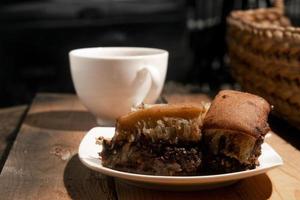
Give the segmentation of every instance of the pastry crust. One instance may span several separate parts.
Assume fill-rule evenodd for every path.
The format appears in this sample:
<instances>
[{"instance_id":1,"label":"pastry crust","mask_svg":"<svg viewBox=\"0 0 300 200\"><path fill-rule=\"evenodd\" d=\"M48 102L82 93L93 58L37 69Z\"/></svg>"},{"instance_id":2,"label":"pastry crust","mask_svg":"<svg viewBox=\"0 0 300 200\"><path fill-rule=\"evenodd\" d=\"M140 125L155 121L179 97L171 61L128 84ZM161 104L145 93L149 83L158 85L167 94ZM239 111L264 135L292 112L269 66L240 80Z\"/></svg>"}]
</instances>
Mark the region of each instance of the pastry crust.
<instances>
[{"instance_id":1,"label":"pastry crust","mask_svg":"<svg viewBox=\"0 0 300 200\"><path fill-rule=\"evenodd\" d=\"M163 140L168 141L171 143L176 143L179 141L199 141L201 137L201 128L204 116L207 109L204 105L200 104L196 106L188 104L161 104L139 109L126 115L121 117L117 120L116 131L115 137L113 139L114 143L116 141L125 140L129 141L133 140L143 134L146 138L150 138L152 141L159 140Z\"/></svg>"},{"instance_id":2,"label":"pastry crust","mask_svg":"<svg viewBox=\"0 0 300 200\"><path fill-rule=\"evenodd\" d=\"M203 130L212 129L219 129L237 131L243 133L248 134L256 138L263 136L270 130L269 126L267 122L268 115L271 109L269 103L261 97L252 94L230 90L223 90L216 96L211 105L204 120Z\"/></svg>"},{"instance_id":3,"label":"pastry crust","mask_svg":"<svg viewBox=\"0 0 300 200\"><path fill-rule=\"evenodd\" d=\"M197 118L205 112L205 107L201 104L197 105L199 106L187 104L158 104L145 109L140 109L136 111L130 113L124 116L120 117L117 121L117 125L118 129L123 129L127 130L130 129L135 128L135 124L139 121L144 120L158 121L156 120L162 119L166 117L178 118L189 119Z\"/></svg>"}]
</instances>

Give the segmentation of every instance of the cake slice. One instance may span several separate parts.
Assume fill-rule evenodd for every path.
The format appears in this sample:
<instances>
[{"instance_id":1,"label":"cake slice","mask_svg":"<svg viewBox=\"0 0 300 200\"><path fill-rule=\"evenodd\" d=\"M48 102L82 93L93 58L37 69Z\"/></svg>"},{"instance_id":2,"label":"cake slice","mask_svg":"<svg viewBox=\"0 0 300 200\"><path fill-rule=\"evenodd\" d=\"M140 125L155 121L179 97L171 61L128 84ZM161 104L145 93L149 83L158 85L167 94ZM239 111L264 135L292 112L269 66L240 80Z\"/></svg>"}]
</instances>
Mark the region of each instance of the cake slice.
<instances>
[{"instance_id":1,"label":"cake slice","mask_svg":"<svg viewBox=\"0 0 300 200\"><path fill-rule=\"evenodd\" d=\"M203 153L205 154L204 163L206 171L213 173L221 173L238 171L255 168L258 164L258 158L261 153L261 145L267 132L270 130L267 121L270 110L270 106L267 101L260 97L252 94L229 90L222 90L214 99L205 117L203 124L203 141L204 139Z\"/></svg>"},{"instance_id":2,"label":"cake slice","mask_svg":"<svg viewBox=\"0 0 300 200\"><path fill-rule=\"evenodd\" d=\"M103 140L103 150L101 154L103 165L110 168L137 173L159 175L194 175L200 172L202 158L201 147L200 143L202 134L200 129L206 109L203 105L193 105L181 104L174 105L163 104L147 107L143 107L124 116L120 117L117 121L115 134L112 140Z\"/></svg>"}]
</instances>

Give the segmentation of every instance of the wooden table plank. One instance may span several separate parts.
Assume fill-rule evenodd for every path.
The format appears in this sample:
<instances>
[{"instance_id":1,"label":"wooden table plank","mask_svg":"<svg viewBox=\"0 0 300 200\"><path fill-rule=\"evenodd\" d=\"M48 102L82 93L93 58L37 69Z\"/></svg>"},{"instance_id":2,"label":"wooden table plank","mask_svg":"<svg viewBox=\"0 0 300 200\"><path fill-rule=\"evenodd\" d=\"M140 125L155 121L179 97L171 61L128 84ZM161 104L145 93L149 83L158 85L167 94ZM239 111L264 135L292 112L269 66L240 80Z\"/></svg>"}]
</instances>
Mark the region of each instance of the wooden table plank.
<instances>
[{"instance_id":1,"label":"wooden table plank","mask_svg":"<svg viewBox=\"0 0 300 200\"><path fill-rule=\"evenodd\" d=\"M273 170L265 174L245 179L231 186L218 189L193 192L175 192L152 190L145 189L129 185L119 181L114 182L112 179L95 172L89 170L81 164L77 156L77 149L80 141L84 135L85 131L96 125L93 117L83 107L74 95L63 95L41 94L36 97L22 126L0 176L0 187L1 199L99 199L195 199L300 199L300 157L299 148L294 141L298 139L298 134L291 134L287 136L287 132L272 136L268 141L279 153L283 157L285 164L281 167ZM171 102L191 101L198 102L207 98L201 95L186 96L170 95L165 96Z\"/></svg>"},{"instance_id":2,"label":"wooden table plank","mask_svg":"<svg viewBox=\"0 0 300 200\"><path fill-rule=\"evenodd\" d=\"M141 188L134 186L129 185L119 181L116 182L116 185L118 197L119 200L135 200L142 199L146 200L151 199L159 200L168 199L176 200L187 199L191 200L206 199L214 200L225 199L267 199L271 196L272 188L269 177L263 174L252 178L243 180L231 186L221 188L217 189L208 190L192 191L185 192L171 191L162 191L146 189Z\"/></svg>"},{"instance_id":3,"label":"wooden table plank","mask_svg":"<svg viewBox=\"0 0 300 200\"><path fill-rule=\"evenodd\" d=\"M39 94L35 99L30 109L22 126L3 169L0 179L0 193L6 195L1 195L1 199L52 199L114 199L114 182L110 179L98 173L91 171L81 164L78 158L77 151L80 142L86 131L96 125L95 121L92 115L87 112L74 95L63 95Z\"/></svg>"},{"instance_id":4,"label":"wooden table plank","mask_svg":"<svg viewBox=\"0 0 300 200\"><path fill-rule=\"evenodd\" d=\"M300 200L300 150L291 145L288 141L283 140L282 138L275 134L267 141L272 146L273 146L283 159L284 163L282 167L275 169L267 173L269 176L273 184L273 189L272 198L277 199L287 199L291 200L296 199ZM298 134L294 134L293 137L295 140L299 140ZM289 133L292 134L294 133Z\"/></svg>"},{"instance_id":5,"label":"wooden table plank","mask_svg":"<svg viewBox=\"0 0 300 200\"><path fill-rule=\"evenodd\" d=\"M20 124L22 122L23 116L25 113L27 108L28 107L25 105L13 107L8 108L4 108L0 109L0 173L4 164L10 149L15 138Z\"/></svg>"}]
</instances>

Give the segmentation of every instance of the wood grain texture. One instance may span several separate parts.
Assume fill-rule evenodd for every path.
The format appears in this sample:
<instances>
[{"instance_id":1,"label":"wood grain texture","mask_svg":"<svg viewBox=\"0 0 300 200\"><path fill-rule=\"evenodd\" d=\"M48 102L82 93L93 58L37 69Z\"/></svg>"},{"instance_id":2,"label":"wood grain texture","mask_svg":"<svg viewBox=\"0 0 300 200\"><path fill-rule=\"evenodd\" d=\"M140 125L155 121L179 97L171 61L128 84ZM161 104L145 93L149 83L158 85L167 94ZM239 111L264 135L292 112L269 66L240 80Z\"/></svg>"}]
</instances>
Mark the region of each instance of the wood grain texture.
<instances>
[{"instance_id":1,"label":"wood grain texture","mask_svg":"<svg viewBox=\"0 0 300 200\"><path fill-rule=\"evenodd\" d=\"M130 185L119 180L115 181L113 179L92 171L83 166L78 159L77 150L79 144L86 131L96 125L93 116L87 112L74 95L39 94L35 99L23 123L0 176L0 199L75 199L118 199L122 200L153 199L242 199L300 199L300 148L294 140L299 140L299 134L287 131L273 136L267 140L278 152L283 157L284 165L265 174L245 179L233 185L224 188L194 192L162 191L145 189ZM192 97L186 95L178 97L174 96L166 96L167 101L178 102L194 99L197 103L202 100L204 96Z\"/></svg>"},{"instance_id":2,"label":"wood grain texture","mask_svg":"<svg viewBox=\"0 0 300 200\"><path fill-rule=\"evenodd\" d=\"M115 183L119 200L135 200L142 199L149 200L147 199L156 200L163 200L167 199L174 200L189 199L193 200L204 199L214 200L225 199L249 199L253 200L262 199L266 199L270 198L272 191L272 187L270 179L267 175L264 174L240 181L230 186L225 187L217 189L207 190L203 190L192 192L165 191L161 191L155 190L145 189L134 186L129 185L119 181Z\"/></svg>"},{"instance_id":3,"label":"wood grain texture","mask_svg":"<svg viewBox=\"0 0 300 200\"><path fill-rule=\"evenodd\" d=\"M27 106L23 105L24 106L19 106L8 108L4 108L0 109L0 173L1 171L3 166L13 142L15 138L20 124L22 120L24 114L26 110Z\"/></svg>"},{"instance_id":4,"label":"wood grain texture","mask_svg":"<svg viewBox=\"0 0 300 200\"><path fill-rule=\"evenodd\" d=\"M46 199L52 200L55 199L114 199L114 181L105 176L90 170L81 164L78 158L77 151L79 144L86 131L96 125L94 117L85 110L74 95L62 95L40 94L35 99L18 134L0 177L0 191L1 199Z\"/></svg>"},{"instance_id":5,"label":"wood grain texture","mask_svg":"<svg viewBox=\"0 0 300 200\"><path fill-rule=\"evenodd\" d=\"M273 146L283 159L284 165L279 168L269 171L267 174L273 184L272 187L273 192L271 198L274 199L279 199L300 200L300 149L291 145L288 141L284 140L274 133L271 138L267 142ZM299 140L299 136L298 133L289 133L294 140Z\"/></svg>"}]
</instances>

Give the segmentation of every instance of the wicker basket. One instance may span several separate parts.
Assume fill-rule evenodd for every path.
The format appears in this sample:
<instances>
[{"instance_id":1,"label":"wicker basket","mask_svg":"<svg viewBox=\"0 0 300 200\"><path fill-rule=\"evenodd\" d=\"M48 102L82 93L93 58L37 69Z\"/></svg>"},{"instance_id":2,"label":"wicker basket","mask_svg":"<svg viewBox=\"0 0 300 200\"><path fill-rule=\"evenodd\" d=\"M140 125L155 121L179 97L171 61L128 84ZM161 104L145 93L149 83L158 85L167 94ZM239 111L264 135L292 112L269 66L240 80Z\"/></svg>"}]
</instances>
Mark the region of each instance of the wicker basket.
<instances>
[{"instance_id":1,"label":"wicker basket","mask_svg":"<svg viewBox=\"0 0 300 200\"><path fill-rule=\"evenodd\" d=\"M282 0L277 0L273 8L269 8L241 11L233 11L228 18L228 29L227 36L230 64L233 77L238 81L245 90L262 96L267 99L270 103L274 105L274 112L287 119L292 124L300 128L300 28L291 27L289 20L284 15L284 5Z\"/></svg>"}]
</instances>

